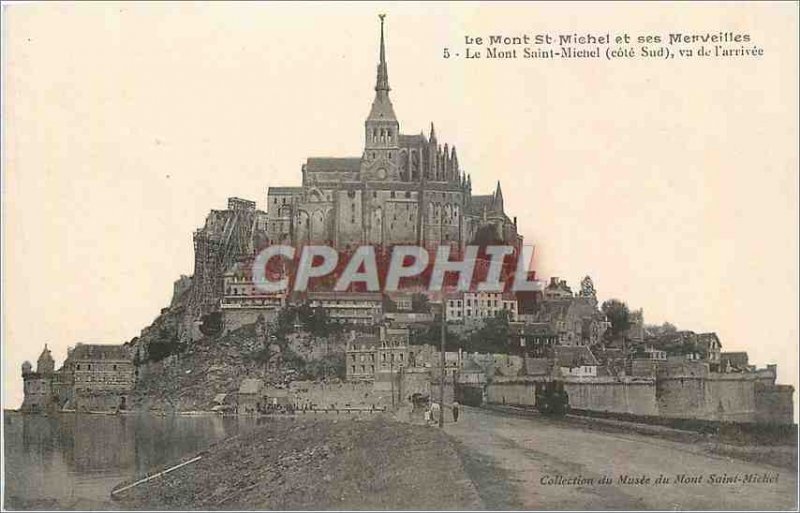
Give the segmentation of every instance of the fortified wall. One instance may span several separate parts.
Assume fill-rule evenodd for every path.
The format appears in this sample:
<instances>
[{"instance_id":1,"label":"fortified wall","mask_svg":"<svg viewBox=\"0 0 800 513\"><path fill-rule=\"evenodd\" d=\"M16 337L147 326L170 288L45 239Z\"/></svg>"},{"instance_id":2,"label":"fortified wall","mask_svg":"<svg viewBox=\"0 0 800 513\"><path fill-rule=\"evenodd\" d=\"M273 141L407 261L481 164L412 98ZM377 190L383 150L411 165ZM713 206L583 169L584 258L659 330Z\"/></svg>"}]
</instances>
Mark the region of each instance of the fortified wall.
<instances>
[{"instance_id":1,"label":"fortified wall","mask_svg":"<svg viewBox=\"0 0 800 513\"><path fill-rule=\"evenodd\" d=\"M650 377L625 376L569 377L562 379L569 398L570 408L589 411L660 417L748 423L758 422L788 424L793 423L793 387L789 385L775 385L775 366L755 372L710 372L708 364L702 362L683 361L679 362L665 362L658 366L656 374ZM489 403L534 407L536 387L554 378L548 375L503 378L496 378L487 385L486 398Z\"/></svg>"}]
</instances>

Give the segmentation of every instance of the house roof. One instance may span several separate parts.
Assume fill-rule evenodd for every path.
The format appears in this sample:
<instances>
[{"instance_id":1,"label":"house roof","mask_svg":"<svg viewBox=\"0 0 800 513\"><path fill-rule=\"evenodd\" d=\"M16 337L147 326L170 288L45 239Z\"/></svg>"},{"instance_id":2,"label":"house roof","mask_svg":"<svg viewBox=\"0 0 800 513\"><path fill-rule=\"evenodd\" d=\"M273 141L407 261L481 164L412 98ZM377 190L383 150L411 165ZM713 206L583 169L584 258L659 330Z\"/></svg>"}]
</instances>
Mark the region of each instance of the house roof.
<instances>
[{"instance_id":1,"label":"house roof","mask_svg":"<svg viewBox=\"0 0 800 513\"><path fill-rule=\"evenodd\" d=\"M70 354L69 358L72 360L132 360L132 355L130 349L123 345L84 344L79 343Z\"/></svg>"},{"instance_id":2,"label":"house roof","mask_svg":"<svg viewBox=\"0 0 800 513\"><path fill-rule=\"evenodd\" d=\"M328 157L321 158L307 158L306 171L317 172L355 171L356 172L360 171L361 165L361 157L346 157L342 158Z\"/></svg>"},{"instance_id":3,"label":"house roof","mask_svg":"<svg viewBox=\"0 0 800 513\"><path fill-rule=\"evenodd\" d=\"M587 346L558 346L554 348L557 365L561 367L574 367L581 366L598 365L597 360Z\"/></svg>"},{"instance_id":4,"label":"house roof","mask_svg":"<svg viewBox=\"0 0 800 513\"><path fill-rule=\"evenodd\" d=\"M565 317L569 311L572 301L571 297L567 299L544 301L539 304L539 308L534 315L537 320L548 321L557 318Z\"/></svg>"},{"instance_id":5,"label":"house roof","mask_svg":"<svg viewBox=\"0 0 800 513\"><path fill-rule=\"evenodd\" d=\"M228 394L224 393L219 393L214 396L213 402L215 403L222 404L225 400Z\"/></svg>"},{"instance_id":6,"label":"house roof","mask_svg":"<svg viewBox=\"0 0 800 513\"><path fill-rule=\"evenodd\" d=\"M239 394L258 394L261 390L263 386L263 381L259 379L251 378L247 378L242 381L239 390Z\"/></svg>"},{"instance_id":7,"label":"house roof","mask_svg":"<svg viewBox=\"0 0 800 513\"><path fill-rule=\"evenodd\" d=\"M703 333L697 334L697 345L703 348L708 349L713 345L718 348L722 346L718 336L715 332L710 332L708 333Z\"/></svg>"},{"instance_id":8,"label":"house roof","mask_svg":"<svg viewBox=\"0 0 800 513\"><path fill-rule=\"evenodd\" d=\"M357 335L353 341L353 346L355 349L368 348L373 348L379 346L379 337L376 335Z\"/></svg>"}]
</instances>

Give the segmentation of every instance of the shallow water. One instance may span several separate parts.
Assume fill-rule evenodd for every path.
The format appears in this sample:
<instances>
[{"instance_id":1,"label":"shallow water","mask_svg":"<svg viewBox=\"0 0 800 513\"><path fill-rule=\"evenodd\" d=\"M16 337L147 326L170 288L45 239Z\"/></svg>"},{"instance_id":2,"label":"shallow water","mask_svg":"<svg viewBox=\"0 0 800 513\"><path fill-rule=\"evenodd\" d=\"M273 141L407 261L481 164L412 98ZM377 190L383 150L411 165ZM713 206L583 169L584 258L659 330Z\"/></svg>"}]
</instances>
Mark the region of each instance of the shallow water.
<instances>
[{"instance_id":1,"label":"shallow water","mask_svg":"<svg viewBox=\"0 0 800 513\"><path fill-rule=\"evenodd\" d=\"M10 509L115 509L116 505L110 498L110 490L122 481L146 474L149 470L205 448L214 442L253 428L265 419L237 417L203 416L105 415L77 414L33 415L6 411L4 417L4 459L5 463L4 506Z\"/></svg>"}]
</instances>

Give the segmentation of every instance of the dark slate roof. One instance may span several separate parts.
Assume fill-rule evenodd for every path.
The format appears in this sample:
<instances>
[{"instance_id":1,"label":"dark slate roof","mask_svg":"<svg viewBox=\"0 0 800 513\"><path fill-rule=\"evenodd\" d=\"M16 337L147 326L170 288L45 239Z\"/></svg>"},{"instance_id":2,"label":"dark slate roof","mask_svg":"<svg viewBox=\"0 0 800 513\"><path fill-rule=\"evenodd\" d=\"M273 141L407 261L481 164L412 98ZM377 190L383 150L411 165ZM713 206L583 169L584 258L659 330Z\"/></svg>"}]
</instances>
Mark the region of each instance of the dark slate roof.
<instances>
[{"instance_id":1,"label":"dark slate roof","mask_svg":"<svg viewBox=\"0 0 800 513\"><path fill-rule=\"evenodd\" d=\"M494 197L493 195L478 195L476 196L472 196L471 200L470 209L470 213L479 215L483 213L484 207L488 210L491 210L492 205Z\"/></svg>"},{"instance_id":2,"label":"dark slate roof","mask_svg":"<svg viewBox=\"0 0 800 513\"><path fill-rule=\"evenodd\" d=\"M78 344L70 354L71 360L131 360L132 356L129 348L123 345L82 344Z\"/></svg>"},{"instance_id":3,"label":"dark slate roof","mask_svg":"<svg viewBox=\"0 0 800 513\"><path fill-rule=\"evenodd\" d=\"M426 145L427 141L423 134L419 134L411 135L401 134L399 137L399 145L402 147L416 147Z\"/></svg>"},{"instance_id":4,"label":"dark slate roof","mask_svg":"<svg viewBox=\"0 0 800 513\"><path fill-rule=\"evenodd\" d=\"M549 321L558 318L565 317L569 311L572 302L571 298L560 300L550 300L541 302L535 314L537 320L544 321Z\"/></svg>"},{"instance_id":5,"label":"dark slate roof","mask_svg":"<svg viewBox=\"0 0 800 513\"><path fill-rule=\"evenodd\" d=\"M354 349L371 348L376 348L379 344L379 337L375 335L360 335L355 337L353 341L353 345Z\"/></svg>"},{"instance_id":6,"label":"dark slate roof","mask_svg":"<svg viewBox=\"0 0 800 513\"><path fill-rule=\"evenodd\" d=\"M268 195L273 194L291 194L302 193L304 187L298 186L291 187L287 186L283 186L273 187L272 186L268 188Z\"/></svg>"},{"instance_id":7,"label":"dark slate roof","mask_svg":"<svg viewBox=\"0 0 800 513\"><path fill-rule=\"evenodd\" d=\"M563 367L573 367L585 365L598 365L598 362L587 346L557 346L555 349L556 361L558 366Z\"/></svg>"},{"instance_id":8,"label":"dark slate roof","mask_svg":"<svg viewBox=\"0 0 800 513\"><path fill-rule=\"evenodd\" d=\"M356 171L360 171L361 163L361 157L349 157L341 158L326 157L322 158L307 158L306 170L312 172Z\"/></svg>"},{"instance_id":9,"label":"dark slate roof","mask_svg":"<svg viewBox=\"0 0 800 513\"><path fill-rule=\"evenodd\" d=\"M47 347L46 344L43 350L38 359L38 362L47 361L54 361L52 357L51 352Z\"/></svg>"},{"instance_id":10,"label":"dark slate roof","mask_svg":"<svg viewBox=\"0 0 800 513\"><path fill-rule=\"evenodd\" d=\"M372 104L370 112L367 119L370 120L397 120L391 101L387 95L377 94Z\"/></svg>"}]
</instances>

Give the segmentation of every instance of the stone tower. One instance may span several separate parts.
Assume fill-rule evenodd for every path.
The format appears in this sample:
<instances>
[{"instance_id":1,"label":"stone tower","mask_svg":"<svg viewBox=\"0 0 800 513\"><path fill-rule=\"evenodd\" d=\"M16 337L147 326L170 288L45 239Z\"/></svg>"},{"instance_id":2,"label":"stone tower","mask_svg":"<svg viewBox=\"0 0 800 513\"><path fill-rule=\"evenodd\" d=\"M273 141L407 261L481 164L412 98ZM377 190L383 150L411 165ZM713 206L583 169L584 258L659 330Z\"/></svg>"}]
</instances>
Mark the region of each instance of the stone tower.
<instances>
[{"instance_id":1,"label":"stone tower","mask_svg":"<svg viewBox=\"0 0 800 513\"><path fill-rule=\"evenodd\" d=\"M382 181L389 180L396 181L400 180L398 163L399 153L399 123L395 114L389 95L388 71L385 52L384 29L384 15L380 15L381 25L379 59L375 89L375 96L368 116L365 122L365 148L362 161L362 178L368 180Z\"/></svg>"},{"instance_id":2,"label":"stone tower","mask_svg":"<svg viewBox=\"0 0 800 513\"><path fill-rule=\"evenodd\" d=\"M52 374L54 371L55 363L52 357L51 353L46 344L45 344L44 348L37 361L37 373L45 375L48 374Z\"/></svg>"}]
</instances>

